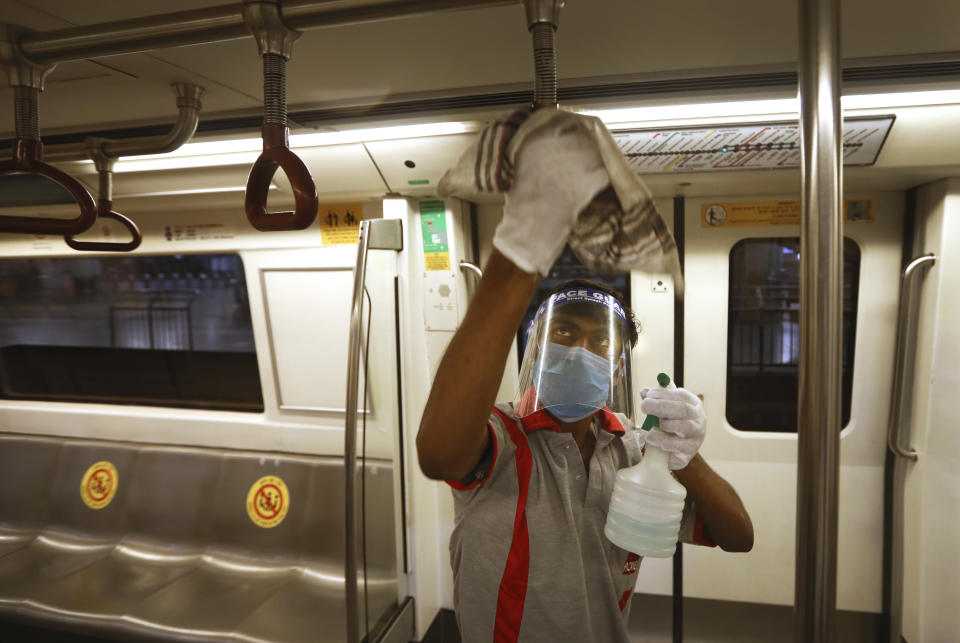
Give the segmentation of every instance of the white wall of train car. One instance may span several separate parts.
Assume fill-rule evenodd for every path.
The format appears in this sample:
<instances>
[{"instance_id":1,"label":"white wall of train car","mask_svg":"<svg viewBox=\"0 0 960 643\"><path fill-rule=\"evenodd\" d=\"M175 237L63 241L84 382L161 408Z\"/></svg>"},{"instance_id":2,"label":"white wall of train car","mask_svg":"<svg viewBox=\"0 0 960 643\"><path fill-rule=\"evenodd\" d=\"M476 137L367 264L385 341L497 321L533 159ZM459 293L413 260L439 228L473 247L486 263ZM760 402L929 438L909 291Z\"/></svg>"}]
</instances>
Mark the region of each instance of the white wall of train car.
<instances>
[{"instance_id":1,"label":"white wall of train car","mask_svg":"<svg viewBox=\"0 0 960 643\"><path fill-rule=\"evenodd\" d=\"M20 402L8 400L0 401L0 413L6 430L145 442L240 448L297 453L343 453L342 411L324 412L281 408L280 389L287 385L277 372L275 352L283 342L272 333L262 275L273 270L294 268L339 273L351 281L356 251L356 245L323 246L318 225L304 231L263 233L252 229L237 209L231 210L142 215L133 214L144 233L144 243L131 255L159 255L205 253L237 253L243 261L265 407L263 414L90 404ZM293 373L307 368L330 367L330 373L320 372L319 381L343 407L342 378L334 385L326 381L345 362L346 333L340 338L317 337L316 345L305 345L297 363L286 364ZM117 253L77 253L66 246L60 237L37 238L31 235L3 235L0 239L0 257L120 257ZM342 301L343 290L338 283L334 293L328 293L328 313L339 306L344 314L332 315L346 328L349 315L349 301ZM375 428L368 436L368 450L387 458L393 453L389 442L375 436ZM324 364L310 363L314 352L333 348L345 354ZM380 216L380 202L364 203L367 215ZM308 316L311 299L305 291L299 315ZM164 233L168 227L182 239L166 240ZM286 307L272 312L276 318L294 310ZM57 420L64 412L74 417L73 421ZM315 406L330 406L319 400ZM287 359L298 357L287 351Z\"/></svg>"},{"instance_id":2,"label":"white wall of train car","mask_svg":"<svg viewBox=\"0 0 960 643\"><path fill-rule=\"evenodd\" d=\"M957 430L957 396L960 391L960 375L956 366L960 357L960 259L956 250L960 245L960 179L954 178L926 186L919 191L916 256L930 252L936 255L936 263L924 278L921 286L913 388L912 437L910 446L920 454L916 463L908 463L905 494L904 601L903 633L906 640L919 643L955 640L960 629L960 587L956 582L960 574L956 545L960 540L960 470L956 464L960 454L960 434Z\"/></svg>"},{"instance_id":3,"label":"white wall of train car","mask_svg":"<svg viewBox=\"0 0 960 643\"><path fill-rule=\"evenodd\" d=\"M416 600L416 630L418 639L425 635L440 608L452 608L452 580L448 551L449 537L453 526L452 503L447 485L427 479L419 469L416 445L416 435L433 378L444 352L467 308L470 293L475 286L473 277L458 269L459 261L467 258L471 244L468 205L454 199L444 200L444 219L449 260L449 269L427 270L419 202L440 200L435 198L415 199L398 198L384 200L384 218L399 218L403 221L404 247L399 256L399 286L401 341L400 352L404 383L404 438L407 478L406 487L408 548L410 556L409 587Z\"/></svg>"},{"instance_id":4,"label":"white wall of train car","mask_svg":"<svg viewBox=\"0 0 960 643\"><path fill-rule=\"evenodd\" d=\"M15 433L276 452L342 456L348 327L357 244L324 245L319 222L304 231L259 233L248 224L239 209L203 209L177 208L173 214L130 212L143 230L144 241L134 256L203 253L238 253L243 262L265 411L257 413L85 403L0 400L0 430ZM370 465L388 464L398 452L394 284L396 252L371 252L366 282L373 298L366 447ZM72 257L87 256L118 257L117 253L77 253L66 246L60 237L1 235L0 258ZM383 214L380 200L362 202L365 218L377 218ZM45 208L47 215L72 214L69 208ZM396 489L400 489L399 467L392 466ZM122 239L123 230L113 230L112 238ZM358 446L363 426L358 422ZM87 235L102 235L98 228ZM401 582L400 594L407 593Z\"/></svg>"},{"instance_id":5,"label":"white wall of train car","mask_svg":"<svg viewBox=\"0 0 960 643\"><path fill-rule=\"evenodd\" d=\"M727 422L725 410L726 388L730 249L741 239L763 237L799 237L799 225L708 228L700 226L702 203L786 200L796 200L796 195L737 197L688 198L686 204L685 387L703 396L709 428L702 452L711 465L737 489L752 517L755 529L755 546L749 554L730 554L702 547L685 548L684 593L690 597L785 605L794 603L797 435L739 431ZM889 395L892 377L902 230L903 195L895 192L846 196L875 199L875 222L845 225L844 235L854 240L862 251L857 312L851 419L841 434L841 465L839 489L838 609L878 613L881 608L883 470ZM640 591L664 594L671 590L668 575L641 575Z\"/></svg>"}]
</instances>

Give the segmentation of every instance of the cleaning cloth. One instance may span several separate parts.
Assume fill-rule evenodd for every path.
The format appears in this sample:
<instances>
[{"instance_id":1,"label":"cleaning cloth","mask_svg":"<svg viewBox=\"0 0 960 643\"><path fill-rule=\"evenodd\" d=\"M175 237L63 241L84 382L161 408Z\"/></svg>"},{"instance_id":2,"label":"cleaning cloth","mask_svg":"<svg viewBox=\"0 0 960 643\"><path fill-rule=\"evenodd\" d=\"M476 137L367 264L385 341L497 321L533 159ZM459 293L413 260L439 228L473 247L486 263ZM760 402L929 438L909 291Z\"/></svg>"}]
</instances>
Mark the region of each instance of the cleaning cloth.
<instances>
[{"instance_id":1,"label":"cleaning cloth","mask_svg":"<svg viewBox=\"0 0 960 643\"><path fill-rule=\"evenodd\" d=\"M517 179L518 158L528 149L551 150L541 142L552 140L585 147L575 159L582 158L588 167L591 158L599 158L601 181L597 186L597 170L589 167L575 173L561 167L564 174L551 185L537 176L533 190L528 187L522 191L526 194L543 185L540 197L550 200L546 191L562 186L565 192L576 193L577 182L581 182L588 195L587 205L574 204L579 209L566 241L581 262L589 268L602 270L662 272L672 275L677 293L682 293L683 284L675 242L645 185L630 168L609 132L599 119L560 109L526 109L518 110L486 127L454 167L447 171L437 187L440 195L471 199L483 194L506 193L508 204ZM521 166L523 174L547 175L558 170L558 156L554 153L541 153L532 159L528 153ZM540 229L553 224L549 217L556 215L545 208L529 208L530 216L540 219L532 222ZM525 233L527 245L537 244L536 235ZM570 130L575 130L580 135L571 139Z\"/></svg>"}]
</instances>

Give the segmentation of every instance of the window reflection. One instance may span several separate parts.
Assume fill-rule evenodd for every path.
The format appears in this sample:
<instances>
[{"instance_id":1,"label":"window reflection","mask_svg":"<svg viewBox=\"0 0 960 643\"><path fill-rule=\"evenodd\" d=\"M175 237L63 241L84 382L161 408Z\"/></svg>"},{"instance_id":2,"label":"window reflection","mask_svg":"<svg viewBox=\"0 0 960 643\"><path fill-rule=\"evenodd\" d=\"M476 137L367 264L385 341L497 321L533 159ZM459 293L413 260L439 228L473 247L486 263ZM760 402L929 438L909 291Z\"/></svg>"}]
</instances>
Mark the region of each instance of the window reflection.
<instances>
[{"instance_id":1,"label":"window reflection","mask_svg":"<svg viewBox=\"0 0 960 643\"><path fill-rule=\"evenodd\" d=\"M98 401L249 410L263 410L246 286L240 257L229 254L197 255L0 259L0 350L3 397Z\"/></svg>"}]
</instances>

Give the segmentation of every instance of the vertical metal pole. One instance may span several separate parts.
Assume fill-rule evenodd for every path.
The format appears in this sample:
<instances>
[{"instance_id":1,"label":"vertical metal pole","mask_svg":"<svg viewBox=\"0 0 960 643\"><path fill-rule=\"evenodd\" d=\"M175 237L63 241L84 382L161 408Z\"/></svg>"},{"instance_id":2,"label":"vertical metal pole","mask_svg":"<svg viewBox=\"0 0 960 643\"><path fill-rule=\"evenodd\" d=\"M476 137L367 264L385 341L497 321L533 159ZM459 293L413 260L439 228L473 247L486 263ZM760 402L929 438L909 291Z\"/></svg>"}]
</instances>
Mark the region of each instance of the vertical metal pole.
<instances>
[{"instance_id":1,"label":"vertical metal pole","mask_svg":"<svg viewBox=\"0 0 960 643\"><path fill-rule=\"evenodd\" d=\"M815 643L833 641L835 631L839 453L841 369L842 262L841 175L840 61L838 0L799 0L800 47L799 87L801 107L802 192L798 441L797 520L795 593L795 643Z\"/></svg>"},{"instance_id":2,"label":"vertical metal pole","mask_svg":"<svg viewBox=\"0 0 960 643\"><path fill-rule=\"evenodd\" d=\"M672 643L682 643L683 639L683 545L679 541L673 559ZM674 381L678 387L682 387L684 382L684 343L685 311L683 299L675 296L674 305L674 350L673 357ZM685 198L677 195L674 199L673 234L677 249L681 273L685 274Z\"/></svg>"},{"instance_id":3,"label":"vertical metal pole","mask_svg":"<svg viewBox=\"0 0 960 643\"><path fill-rule=\"evenodd\" d=\"M557 68L555 35L558 25L560 9L564 6L565 0L523 0L529 30L532 35L535 67L534 107L557 107Z\"/></svg>"},{"instance_id":4,"label":"vertical metal pole","mask_svg":"<svg viewBox=\"0 0 960 643\"><path fill-rule=\"evenodd\" d=\"M361 343L361 330L363 326L363 295L369 239L370 221L361 221L360 225L349 331L344 451L345 471L345 582L347 643L359 643L359 607L357 581L357 555L356 468L356 433Z\"/></svg>"}]
</instances>

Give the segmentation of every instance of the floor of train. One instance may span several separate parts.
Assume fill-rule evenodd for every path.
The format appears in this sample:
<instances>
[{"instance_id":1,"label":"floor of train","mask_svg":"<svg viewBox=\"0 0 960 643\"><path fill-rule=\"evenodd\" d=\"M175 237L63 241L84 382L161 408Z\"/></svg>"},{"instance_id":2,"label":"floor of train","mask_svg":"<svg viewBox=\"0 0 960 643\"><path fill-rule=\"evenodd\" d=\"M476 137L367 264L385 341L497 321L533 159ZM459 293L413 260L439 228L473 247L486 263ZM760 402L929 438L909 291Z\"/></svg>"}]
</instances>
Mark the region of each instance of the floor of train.
<instances>
[{"instance_id":1,"label":"floor of train","mask_svg":"<svg viewBox=\"0 0 960 643\"><path fill-rule=\"evenodd\" d=\"M684 600L684 626L683 639L685 643L765 643L791 640L793 624L792 608L788 606L759 605L688 598ZM632 604L629 630L631 643L672 643L672 623L671 598L667 596L635 595ZM107 643L118 639L104 639L36 628L15 623L0 623L0 643ZM846 643L873 642L879 640L880 615L839 611L836 618L837 634L836 640ZM442 613L424 639L424 643L460 643L452 613Z\"/></svg>"}]
</instances>

